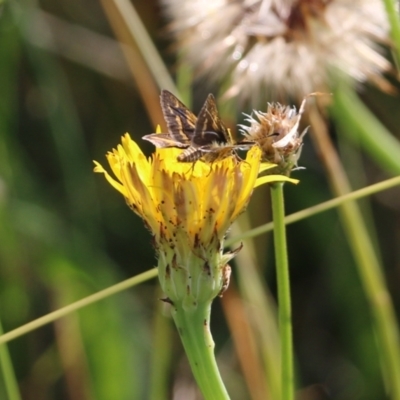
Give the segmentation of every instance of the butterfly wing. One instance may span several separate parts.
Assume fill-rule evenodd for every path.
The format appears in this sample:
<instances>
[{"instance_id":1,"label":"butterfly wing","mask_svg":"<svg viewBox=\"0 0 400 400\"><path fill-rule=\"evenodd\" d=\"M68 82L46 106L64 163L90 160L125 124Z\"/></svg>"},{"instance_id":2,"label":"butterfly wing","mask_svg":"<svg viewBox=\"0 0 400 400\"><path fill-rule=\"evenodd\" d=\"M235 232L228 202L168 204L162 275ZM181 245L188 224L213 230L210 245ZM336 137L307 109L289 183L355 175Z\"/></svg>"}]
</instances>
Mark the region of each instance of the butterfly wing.
<instances>
[{"instance_id":1,"label":"butterfly wing","mask_svg":"<svg viewBox=\"0 0 400 400\"><path fill-rule=\"evenodd\" d=\"M169 133L153 133L155 134L151 134L143 136L142 139L146 140L152 143L155 147L160 148L172 148L170 147L179 148L185 148L189 147L189 144L185 144L175 140Z\"/></svg>"},{"instance_id":2,"label":"butterfly wing","mask_svg":"<svg viewBox=\"0 0 400 400\"><path fill-rule=\"evenodd\" d=\"M192 145L195 147L207 146L214 142L221 144L229 143L232 141L227 128L220 119L214 96L209 94L198 116L194 134L192 138Z\"/></svg>"},{"instance_id":3,"label":"butterfly wing","mask_svg":"<svg viewBox=\"0 0 400 400\"><path fill-rule=\"evenodd\" d=\"M194 135L197 118L177 97L167 90L162 90L160 98L161 105L164 117L167 124L170 137L177 142L189 145Z\"/></svg>"}]
</instances>

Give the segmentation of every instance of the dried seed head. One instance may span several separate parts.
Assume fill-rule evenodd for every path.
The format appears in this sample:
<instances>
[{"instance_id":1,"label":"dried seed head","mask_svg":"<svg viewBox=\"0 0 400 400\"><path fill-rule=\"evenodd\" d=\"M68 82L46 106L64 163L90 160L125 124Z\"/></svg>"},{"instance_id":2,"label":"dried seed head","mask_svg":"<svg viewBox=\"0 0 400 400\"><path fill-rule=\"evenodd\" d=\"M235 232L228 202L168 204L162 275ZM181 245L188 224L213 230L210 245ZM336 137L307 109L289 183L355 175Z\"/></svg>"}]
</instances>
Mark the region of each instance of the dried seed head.
<instances>
[{"instance_id":1,"label":"dried seed head","mask_svg":"<svg viewBox=\"0 0 400 400\"><path fill-rule=\"evenodd\" d=\"M254 111L255 117L248 115L246 121L250 123L250 126L240 125L241 129L246 141L252 141L258 144L262 151L262 157L264 161L277 164L277 168L269 173L280 173L288 175L294 167L298 168L297 164L300 154L304 136L307 131L308 127L299 134L299 126L302 114L304 113L306 101L308 97L318 95L323 95L324 93L315 92L310 94L303 99L298 113L295 107L285 106L278 103L268 103L267 112Z\"/></svg>"}]
</instances>

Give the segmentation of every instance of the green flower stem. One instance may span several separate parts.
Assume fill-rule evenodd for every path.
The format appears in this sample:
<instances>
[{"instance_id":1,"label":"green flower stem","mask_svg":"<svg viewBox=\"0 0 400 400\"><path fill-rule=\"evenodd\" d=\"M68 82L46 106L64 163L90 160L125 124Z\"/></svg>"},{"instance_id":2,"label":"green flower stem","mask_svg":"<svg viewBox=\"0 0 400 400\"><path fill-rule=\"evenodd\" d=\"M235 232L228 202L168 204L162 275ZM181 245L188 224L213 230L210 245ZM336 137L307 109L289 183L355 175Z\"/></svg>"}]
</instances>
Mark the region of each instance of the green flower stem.
<instances>
[{"instance_id":1,"label":"green flower stem","mask_svg":"<svg viewBox=\"0 0 400 400\"><path fill-rule=\"evenodd\" d=\"M294 396L293 350L291 314L291 303L289 273L284 216L283 182L271 184L271 194L274 229L274 239L275 255L277 275L278 297L279 330L281 342L281 382L282 400L293 400Z\"/></svg>"},{"instance_id":2,"label":"green flower stem","mask_svg":"<svg viewBox=\"0 0 400 400\"><path fill-rule=\"evenodd\" d=\"M194 376L199 387L205 399L206 400L229 400L229 396L220 375L216 362L214 352L214 343L211 335L209 323L210 319L211 301L203 304L199 304L195 310L185 311L180 304L174 304L172 315L179 333Z\"/></svg>"}]
</instances>

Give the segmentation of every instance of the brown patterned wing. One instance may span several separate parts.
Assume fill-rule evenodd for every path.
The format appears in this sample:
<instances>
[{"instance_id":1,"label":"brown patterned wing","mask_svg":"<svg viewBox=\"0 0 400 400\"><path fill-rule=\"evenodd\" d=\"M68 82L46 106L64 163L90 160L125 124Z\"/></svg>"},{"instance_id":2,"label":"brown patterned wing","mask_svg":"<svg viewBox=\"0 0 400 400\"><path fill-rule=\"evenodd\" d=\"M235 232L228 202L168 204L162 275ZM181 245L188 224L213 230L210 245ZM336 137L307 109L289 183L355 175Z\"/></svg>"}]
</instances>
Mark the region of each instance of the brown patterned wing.
<instances>
[{"instance_id":1,"label":"brown patterned wing","mask_svg":"<svg viewBox=\"0 0 400 400\"><path fill-rule=\"evenodd\" d=\"M198 116L194 134L192 138L192 146L197 147L206 146L213 143L224 144L230 144L232 140L226 127L220 119L214 96L209 94Z\"/></svg>"},{"instance_id":2,"label":"brown patterned wing","mask_svg":"<svg viewBox=\"0 0 400 400\"><path fill-rule=\"evenodd\" d=\"M160 148L172 148L170 147L179 148L185 148L189 147L189 144L184 144L180 142L173 139L169 133L153 133L155 134L151 134L143 136L142 139L146 140L152 143L155 147Z\"/></svg>"},{"instance_id":3,"label":"brown patterned wing","mask_svg":"<svg viewBox=\"0 0 400 400\"><path fill-rule=\"evenodd\" d=\"M161 106L165 120L167 124L170 137L177 142L184 144L190 145L192 139L195 133L197 118L177 97L167 90L162 90L160 97Z\"/></svg>"}]
</instances>

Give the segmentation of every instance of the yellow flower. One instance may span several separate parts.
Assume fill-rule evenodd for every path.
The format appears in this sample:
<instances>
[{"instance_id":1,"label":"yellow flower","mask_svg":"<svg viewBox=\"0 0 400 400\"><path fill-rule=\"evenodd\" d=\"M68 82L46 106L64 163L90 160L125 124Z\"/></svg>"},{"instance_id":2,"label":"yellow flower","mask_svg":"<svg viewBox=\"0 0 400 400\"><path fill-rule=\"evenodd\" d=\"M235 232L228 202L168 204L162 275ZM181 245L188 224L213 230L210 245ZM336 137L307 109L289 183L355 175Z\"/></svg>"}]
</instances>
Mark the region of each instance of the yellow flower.
<instances>
[{"instance_id":1,"label":"yellow flower","mask_svg":"<svg viewBox=\"0 0 400 400\"><path fill-rule=\"evenodd\" d=\"M122 194L133 211L141 217L153 235L158 257L159 279L168 300L173 303L180 302L185 309L196 308L198 303L210 301L228 285L230 268L227 264L236 252L223 253L223 239L230 225L245 209L255 186L260 167L261 150L257 145L247 152L246 160L238 162L235 157L229 157L211 164L200 162L190 165L178 162L177 157L181 150L173 149L158 149L148 160L135 142L126 134L122 139L122 144L106 155L116 179L110 176L100 164L96 162L95 172L103 173L110 184ZM275 181L277 177L271 177L269 181Z\"/></svg>"}]
</instances>

